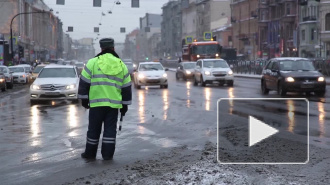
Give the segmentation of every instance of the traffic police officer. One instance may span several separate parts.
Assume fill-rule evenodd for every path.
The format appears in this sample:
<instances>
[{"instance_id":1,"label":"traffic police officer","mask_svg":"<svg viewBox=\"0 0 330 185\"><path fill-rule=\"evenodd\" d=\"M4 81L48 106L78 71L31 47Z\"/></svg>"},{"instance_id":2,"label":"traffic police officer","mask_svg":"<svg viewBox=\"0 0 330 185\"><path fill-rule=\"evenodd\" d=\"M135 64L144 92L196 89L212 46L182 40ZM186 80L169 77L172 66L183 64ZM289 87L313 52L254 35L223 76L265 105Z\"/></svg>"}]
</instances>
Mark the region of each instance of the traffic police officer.
<instances>
[{"instance_id":1,"label":"traffic police officer","mask_svg":"<svg viewBox=\"0 0 330 185\"><path fill-rule=\"evenodd\" d=\"M100 46L102 50L96 57L89 60L81 74L78 93L78 98L82 100L82 106L88 109L90 108L89 115L89 124L87 134L87 139L85 152L81 154L82 158L89 159L96 159L97 150L103 122L104 122L104 128L101 152L104 160L112 160L115 151L116 133L118 114L118 109L123 116L127 111L127 105L130 105L132 96L131 87L131 79L126 66L121 60L114 49L114 40L111 38L105 38L100 40Z\"/></svg>"}]
</instances>

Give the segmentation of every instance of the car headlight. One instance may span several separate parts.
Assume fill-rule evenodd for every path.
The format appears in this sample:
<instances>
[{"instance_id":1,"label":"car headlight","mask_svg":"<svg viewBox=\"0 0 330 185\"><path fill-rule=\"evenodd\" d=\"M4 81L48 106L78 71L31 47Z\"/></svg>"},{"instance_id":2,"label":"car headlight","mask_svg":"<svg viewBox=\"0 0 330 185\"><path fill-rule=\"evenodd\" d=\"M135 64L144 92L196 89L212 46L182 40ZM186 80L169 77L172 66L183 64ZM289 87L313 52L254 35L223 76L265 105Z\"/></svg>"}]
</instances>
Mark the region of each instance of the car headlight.
<instances>
[{"instance_id":1,"label":"car headlight","mask_svg":"<svg viewBox=\"0 0 330 185\"><path fill-rule=\"evenodd\" d=\"M233 75L233 71L231 69L229 72L228 70L228 75Z\"/></svg>"},{"instance_id":2,"label":"car headlight","mask_svg":"<svg viewBox=\"0 0 330 185\"><path fill-rule=\"evenodd\" d=\"M142 79L146 77L142 74L139 74L138 77L140 79Z\"/></svg>"},{"instance_id":3,"label":"car headlight","mask_svg":"<svg viewBox=\"0 0 330 185\"><path fill-rule=\"evenodd\" d=\"M66 86L66 88L67 90L72 89L76 88L75 87L75 85L70 85Z\"/></svg>"},{"instance_id":4,"label":"car headlight","mask_svg":"<svg viewBox=\"0 0 330 185\"><path fill-rule=\"evenodd\" d=\"M0 81L1 83L5 81L5 79L0 79Z\"/></svg>"},{"instance_id":5,"label":"car headlight","mask_svg":"<svg viewBox=\"0 0 330 185\"><path fill-rule=\"evenodd\" d=\"M187 70L186 73L186 74L190 75L188 74L191 74L191 71Z\"/></svg>"},{"instance_id":6,"label":"car headlight","mask_svg":"<svg viewBox=\"0 0 330 185\"><path fill-rule=\"evenodd\" d=\"M200 55L197 55L197 58L200 58Z\"/></svg>"},{"instance_id":7,"label":"car headlight","mask_svg":"<svg viewBox=\"0 0 330 185\"><path fill-rule=\"evenodd\" d=\"M319 77L318 80L318 82L324 82L325 80L325 78L323 77Z\"/></svg>"},{"instance_id":8,"label":"car headlight","mask_svg":"<svg viewBox=\"0 0 330 185\"><path fill-rule=\"evenodd\" d=\"M219 57L219 54L218 53L214 56Z\"/></svg>"},{"instance_id":9,"label":"car headlight","mask_svg":"<svg viewBox=\"0 0 330 185\"><path fill-rule=\"evenodd\" d=\"M138 66L135 64L133 64L133 67L136 68Z\"/></svg>"},{"instance_id":10,"label":"car headlight","mask_svg":"<svg viewBox=\"0 0 330 185\"><path fill-rule=\"evenodd\" d=\"M164 78L167 78L167 74L165 72L163 75Z\"/></svg>"},{"instance_id":11,"label":"car headlight","mask_svg":"<svg viewBox=\"0 0 330 185\"><path fill-rule=\"evenodd\" d=\"M210 71L205 71L204 74L208 76L212 74L211 73Z\"/></svg>"},{"instance_id":12,"label":"car headlight","mask_svg":"<svg viewBox=\"0 0 330 185\"><path fill-rule=\"evenodd\" d=\"M295 81L294 78L290 77L287 77L285 80L285 81L290 82L294 82Z\"/></svg>"},{"instance_id":13,"label":"car headlight","mask_svg":"<svg viewBox=\"0 0 330 185\"><path fill-rule=\"evenodd\" d=\"M32 85L32 89L35 90L39 90L40 88L40 86L36 85Z\"/></svg>"}]
</instances>

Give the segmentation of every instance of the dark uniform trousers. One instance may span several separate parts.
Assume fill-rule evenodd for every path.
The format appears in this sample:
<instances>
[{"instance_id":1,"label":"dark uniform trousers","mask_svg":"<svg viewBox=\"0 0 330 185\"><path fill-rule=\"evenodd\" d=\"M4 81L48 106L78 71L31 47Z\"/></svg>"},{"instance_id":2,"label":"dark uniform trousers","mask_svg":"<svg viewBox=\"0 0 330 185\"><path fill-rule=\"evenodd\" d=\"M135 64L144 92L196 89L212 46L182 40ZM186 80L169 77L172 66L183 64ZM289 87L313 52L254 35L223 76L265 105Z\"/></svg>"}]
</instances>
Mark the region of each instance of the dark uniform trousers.
<instances>
[{"instance_id":1,"label":"dark uniform trousers","mask_svg":"<svg viewBox=\"0 0 330 185\"><path fill-rule=\"evenodd\" d=\"M115 150L116 134L118 114L118 110L110 107L96 107L90 108L89 115L89 124L87 134L87 138L85 154L89 157L96 157L98 146L100 136L102 128L102 124L104 123L104 130L103 134L102 143L101 153L104 158L112 158L114 154Z\"/></svg>"}]
</instances>

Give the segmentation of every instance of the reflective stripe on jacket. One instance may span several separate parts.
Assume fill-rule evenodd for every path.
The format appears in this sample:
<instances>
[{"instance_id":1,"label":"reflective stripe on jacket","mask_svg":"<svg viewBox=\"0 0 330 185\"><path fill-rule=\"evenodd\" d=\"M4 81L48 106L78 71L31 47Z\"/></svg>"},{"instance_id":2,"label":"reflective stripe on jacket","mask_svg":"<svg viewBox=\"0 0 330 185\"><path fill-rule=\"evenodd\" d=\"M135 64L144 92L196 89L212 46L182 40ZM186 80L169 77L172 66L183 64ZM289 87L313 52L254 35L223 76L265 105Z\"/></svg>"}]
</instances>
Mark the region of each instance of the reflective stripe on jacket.
<instances>
[{"instance_id":1,"label":"reflective stripe on jacket","mask_svg":"<svg viewBox=\"0 0 330 185\"><path fill-rule=\"evenodd\" d=\"M81 75L78 93L78 98L83 99L89 99L90 107L95 107L108 106L114 108L122 108L122 103L127 105L131 104L131 79L126 66L120 59L109 53L104 54L89 60L82 72Z\"/></svg>"}]
</instances>

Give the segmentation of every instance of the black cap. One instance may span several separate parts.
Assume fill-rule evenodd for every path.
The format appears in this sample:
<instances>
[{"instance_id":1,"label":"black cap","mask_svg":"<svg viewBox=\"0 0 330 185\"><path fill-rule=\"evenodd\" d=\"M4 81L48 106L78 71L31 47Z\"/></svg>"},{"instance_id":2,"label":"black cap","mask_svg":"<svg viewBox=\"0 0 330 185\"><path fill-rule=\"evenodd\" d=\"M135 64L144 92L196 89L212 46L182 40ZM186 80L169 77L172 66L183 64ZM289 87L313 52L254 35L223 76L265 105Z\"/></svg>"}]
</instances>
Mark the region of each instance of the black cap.
<instances>
[{"instance_id":1,"label":"black cap","mask_svg":"<svg viewBox=\"0 0 330 185\"><path fill-rule=\"evenodd\" d=\"M100 46L102 49L105 48L113 48L114 46L114 39L112 38L104 38L99 41L100 45Z\"/></svg>"}]
</instances>

